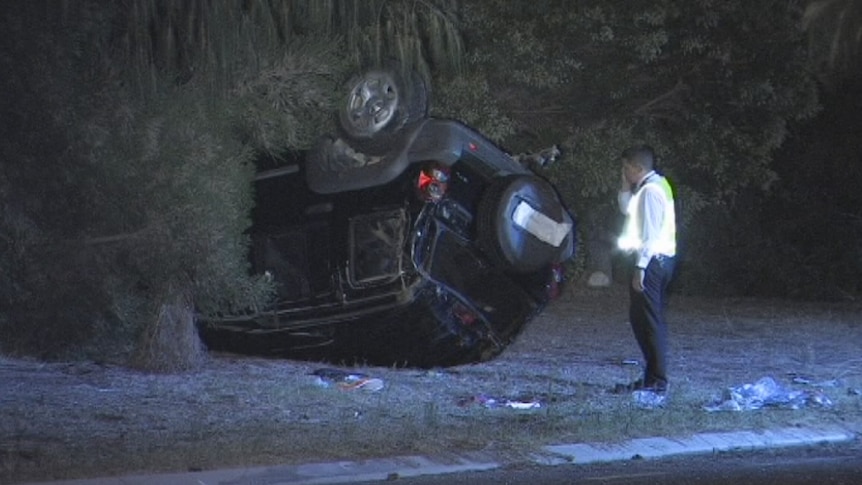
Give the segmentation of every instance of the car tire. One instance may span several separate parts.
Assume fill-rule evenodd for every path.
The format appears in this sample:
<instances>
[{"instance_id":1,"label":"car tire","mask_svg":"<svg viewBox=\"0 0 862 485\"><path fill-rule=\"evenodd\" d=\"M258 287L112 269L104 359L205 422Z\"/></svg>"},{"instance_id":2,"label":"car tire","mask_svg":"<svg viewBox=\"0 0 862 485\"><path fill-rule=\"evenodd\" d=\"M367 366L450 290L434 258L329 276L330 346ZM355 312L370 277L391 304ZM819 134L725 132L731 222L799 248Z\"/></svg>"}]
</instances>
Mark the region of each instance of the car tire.
<instances>
[{"instance_id":1,"label":"car tire","mask_svg":"<svg viewBox=\"0 0 862 485\"><path fill-rule=\"evenodd\" d=\"M558 247L543 241L529 233L513 221L513 216L520 202L525 201L535 210L558 222L572 222L570 217L560 202L553 188L545 181L537 176L527 175L511 175L496 180L488 187L483 195L478 208L477 235L479 245L492 264L514 272L525 273L536 271L553 263L561 261L569 254L573 236L571 230Z\"/></svg>"},{"instance_id":2,"label":"car tire","mask_svg":"<svg viewBox=\"0 0 862 485\"><path fill-rule=\"evenodd\" d=\"M371 155L382 155L388 153L408 126L427 117L429 108L428 87L421 75L412 70L408 71L397 65L390 65L386 67L369 70L350 79L346 85L346 92L338 112L338 123L341 133L355 150Z\"/></svg>"}]
</instances>

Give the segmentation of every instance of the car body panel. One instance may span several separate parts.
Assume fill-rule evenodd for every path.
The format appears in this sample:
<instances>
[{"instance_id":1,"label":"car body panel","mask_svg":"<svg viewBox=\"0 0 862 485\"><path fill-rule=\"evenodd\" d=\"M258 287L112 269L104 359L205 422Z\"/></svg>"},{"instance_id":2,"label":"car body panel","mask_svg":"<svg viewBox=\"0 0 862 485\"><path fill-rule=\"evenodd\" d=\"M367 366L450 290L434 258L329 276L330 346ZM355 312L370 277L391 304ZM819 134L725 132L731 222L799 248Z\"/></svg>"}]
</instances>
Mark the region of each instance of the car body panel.
<instances>
[{"instance_id":1,"label":"car body panel","mask_svg":"<svg viewBox=\"0 0 862 485\"><path fill-rule=\"evenodd\" d=\"M268 308L251 310L241 315L222 315L202 317L202 326L212 334L219 331L255 335L282 335L302 337L331 349L352 348L354 358L377 355L417 365L446 365L487 359L499 353L550 300L559 281L559 264L572 255L572 250L560 249L561 258L534 270L517 272L495 263L478 242L477 214L490 184L505 177L536 175L474 130L457 121L428 118L411 125L389 153L374 158L354 151L347 141L327 136L295 165L259 173L255 183L256 203L253 213L251 269L272 279L277 289L276 302ZM418 183L429 165L446 173L440 197L427 197ZM573 223L573 219L552 192L551 199L561 223ZM284 344L288 357L307 344ZM385 338L365 339L380 328ZM209 338L209 344L218 347L225 339ZM334 354L321 353L314 358L328 358ZM574 245L573 231L565 244Z\"/></svg>"},{"instance_id":2,"label":"car body panel","mask_svg":"<svg viewBox=\"0 0 862 485\"><path fill-rule=\"evenodd\" d=\"M311 190L323 194L359 190L387 184L402 174L412 164L428 161L433 161L450 166L464 159L465 153L470 153L483 162L481 166L487 177L518 173L527 174L531 172L474 130L455 120L428 118L414 124L401 140L389 153L381 156L368 156L354 151L344 140L325 137L321 139L315 152L321 155L315 157L307 168L306 177Z\"/></svg>"}]
</instances>

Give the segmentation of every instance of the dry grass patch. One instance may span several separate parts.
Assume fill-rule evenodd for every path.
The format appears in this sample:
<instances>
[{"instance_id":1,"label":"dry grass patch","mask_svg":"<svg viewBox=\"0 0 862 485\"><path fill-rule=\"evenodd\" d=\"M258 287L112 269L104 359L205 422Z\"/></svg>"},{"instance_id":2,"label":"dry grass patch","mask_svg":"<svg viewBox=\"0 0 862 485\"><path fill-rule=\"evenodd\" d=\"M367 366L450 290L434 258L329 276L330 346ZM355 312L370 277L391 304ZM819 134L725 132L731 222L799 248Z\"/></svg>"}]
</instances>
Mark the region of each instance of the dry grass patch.
<instances>
[{"instance_id":1,"label":"dry grass patch","mask_svg":"<svg viewBox=\"0 0 862 485\"><path fill-rule=\"evenodd\" d=\"M670 314L672 342L672 396L665 410L639 410L628 396L609 393L615 383L630 381L640 371L624 362L639 355L625 319L625 290L592 291L579 289L553 305L497 360L481 364L428 371L410 369L358 367L350 370L382 379L386 386L378 392L321 387L311 372L327 365L308 362L212 355L195 371L155 374L89 363L52 364L6 359L0 365L0 482L103 476L146 471L178 471L481 449L519 457L543 444L592 441L615 441L657 435L685 435L700 432L838 423L862 431L862 398L852 391L862 389L862 311L851 305L798 304L751 300L674 299ZM822 389L835 402L832 408L709 413L701 408L729 388L770 375L786 386L806 387L791 383L789 372L810 377L813 382L838 379L839 386ZM485 397L540 402L540 408L525 410L481 405Z\"/></svg>"}]
</instances>

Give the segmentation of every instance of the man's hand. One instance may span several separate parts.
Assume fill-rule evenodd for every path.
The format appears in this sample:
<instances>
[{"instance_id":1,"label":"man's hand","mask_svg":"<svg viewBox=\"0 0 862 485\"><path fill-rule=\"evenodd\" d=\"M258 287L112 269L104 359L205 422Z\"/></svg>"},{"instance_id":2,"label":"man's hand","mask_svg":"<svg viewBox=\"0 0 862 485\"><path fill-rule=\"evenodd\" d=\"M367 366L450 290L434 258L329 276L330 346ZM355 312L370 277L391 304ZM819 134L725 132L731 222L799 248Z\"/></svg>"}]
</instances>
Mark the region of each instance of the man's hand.
<instances>
[{"instance_id":1,"label":"man's hand","mask_svg":"<svg viewBox=\"0 0 862 485\"><path fill-rule=\"evenodd\" d=\"M635 268L632 281L632 285L633 289L637 292L644 292L644 284L645 270L640 268Z\"/></svg>"},{"instance_id":2,"label":"man's hand","mask_svg":"<svg viewBox=\"0 0 862 485\"><path fill-rule=\"evenodd\" d=\"M626 177L625 168L624 166L621 170L621 180L620 191L622 192L631 191L631 185Z\"/></svg>"}]
</instances>

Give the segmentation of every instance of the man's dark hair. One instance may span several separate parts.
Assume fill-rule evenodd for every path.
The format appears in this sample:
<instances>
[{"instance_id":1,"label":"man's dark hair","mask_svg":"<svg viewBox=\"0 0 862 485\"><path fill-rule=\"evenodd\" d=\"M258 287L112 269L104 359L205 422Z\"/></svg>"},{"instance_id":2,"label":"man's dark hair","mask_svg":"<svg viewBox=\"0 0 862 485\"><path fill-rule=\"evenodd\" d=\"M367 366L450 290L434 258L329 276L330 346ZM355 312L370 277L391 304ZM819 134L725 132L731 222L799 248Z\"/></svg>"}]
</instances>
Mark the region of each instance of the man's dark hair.
<instances>
[{"instance_id":1,"label":"man's dark hair","mask_svg":"<svg viewBox=\"0 0 862 485\"><path fill-rule=\"evenodd\" d=\"M643 144L641 145L636 145L628 148L622 152L621 158L623 162L640 166L645 170L649 171L654 169L654 163L655 157L654 150L648 145Z\"/></svg>"}]
</instances>

